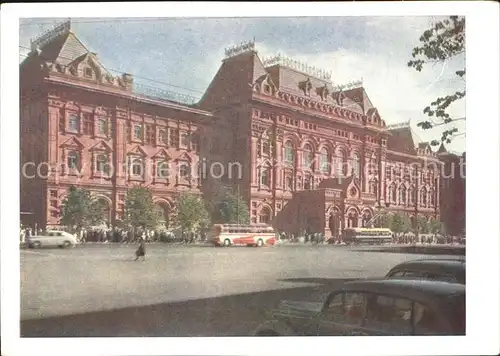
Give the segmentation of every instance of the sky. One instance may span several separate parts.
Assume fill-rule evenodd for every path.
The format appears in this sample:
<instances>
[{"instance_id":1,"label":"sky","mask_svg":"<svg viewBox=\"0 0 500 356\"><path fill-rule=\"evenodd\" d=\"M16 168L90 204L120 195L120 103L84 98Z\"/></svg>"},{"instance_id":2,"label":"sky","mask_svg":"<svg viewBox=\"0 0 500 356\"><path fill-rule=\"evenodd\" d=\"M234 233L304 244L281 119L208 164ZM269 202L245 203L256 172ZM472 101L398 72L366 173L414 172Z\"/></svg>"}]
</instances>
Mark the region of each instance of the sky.
<instances>
[{"instance_id":1,"label":"sky","mask_svg":"<svg viewBox=\"0 0 500 356\"><path fill-rule=\"evenodd\" d=\"M438 97L466 89L465 81L458 78L454 73L465 67L465 56L444 63L428 64L421 73L407 66L413 47L419 44L419 36L440 17L361 17L225 18L121 18L72 18L71 29L91 51L96 52L103 65L110 70L131 73L137 82L164 89L194 96L200 98L220 66L226 48L254 38L260 59L280 53L319 68L331 71L334 85L361 79L370 99L388 125L410 121L417 140L426 141L440 138L444 126L425 131L417 127L417 122L427 119L422 110ZM20 61L29 50L30 40L65 19L20 19ZM465 120L455 124L460 132L447 147L450 151L465 152ZM465 100L461 100L449 107L452 118L465 118Z\"/></svg>"}]
</instances>

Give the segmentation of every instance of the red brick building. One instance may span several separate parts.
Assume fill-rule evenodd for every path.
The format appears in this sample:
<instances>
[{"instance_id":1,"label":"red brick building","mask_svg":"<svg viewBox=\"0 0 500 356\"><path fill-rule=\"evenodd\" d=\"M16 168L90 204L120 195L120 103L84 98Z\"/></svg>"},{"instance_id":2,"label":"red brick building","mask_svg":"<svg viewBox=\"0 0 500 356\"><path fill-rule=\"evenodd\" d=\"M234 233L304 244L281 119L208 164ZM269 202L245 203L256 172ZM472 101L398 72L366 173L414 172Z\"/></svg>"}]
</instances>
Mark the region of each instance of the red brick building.
<instances>
[{"instance_id":1,"label":"red brick building","mask_svg":"<svg viewBox=\"0 0 500 356\"><path fill-rule=\"evenodd\" d=\"M58 224L60 204L68 187L73 183L89 189L107 206L109 223L114 224L121 216L127 189L136 184L151 186L156 201L166 217L175 207L175 193L184 190L201 194L209 200L215 186L222 184L237 189L248 203L252 222L272 222L277 229L293 232L305 229L335 234L345 226L362 226L381 209L424 215L439 220L439 171L442 164L427 144L415 145L409 126L387 127L360 83L342 88L332 86L329 74L287 58L277 57L262 61L251 42L226 51L226 57L202 98L197 103L189 104L162 95L140 94L132 76L127 73L114 78L99 60L98 56L81 43L66 23L33 41L33 50L21 65L21 210L33 212L33 221L41 226Z\"/></svg>"}]
</instances>

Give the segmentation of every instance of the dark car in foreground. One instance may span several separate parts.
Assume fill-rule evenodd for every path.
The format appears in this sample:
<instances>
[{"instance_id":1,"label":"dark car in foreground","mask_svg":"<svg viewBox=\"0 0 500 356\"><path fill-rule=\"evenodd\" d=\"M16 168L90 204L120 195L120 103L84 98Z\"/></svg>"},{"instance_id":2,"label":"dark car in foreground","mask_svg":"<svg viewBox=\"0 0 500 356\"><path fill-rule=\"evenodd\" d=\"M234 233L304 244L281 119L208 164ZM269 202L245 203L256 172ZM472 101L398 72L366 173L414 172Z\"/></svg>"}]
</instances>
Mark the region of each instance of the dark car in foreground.
<instances>
[{"instance_id":1,"label":"dark car in foreground","mask_svg":"<svg viewBox=\"0 0 500 356\"><path fill-rule=\"evenodd\" d=\"M259 326L254 333L255 336L366 336L370 335L383 336L436 335L465 335L465 285L439 281L383 278L383 279L358 280L344 283L326 296L325 302L281 301L277 309L270 311L270 319Z\"/></svg>"},{"instance_id":2,"label":"dark car in foreground","mask_svg":"<svg viewBox=\"0 0 500 356\"><path fill-rule=\"evenodd\" d=\"M405 278L422 279L437 280L449 282L465 284L466 280L466 265L464 259L420 259L418 260L412 260L401 263L393 267L386 275L386 277L393 278Z\"/></svg>"}]
</instances>

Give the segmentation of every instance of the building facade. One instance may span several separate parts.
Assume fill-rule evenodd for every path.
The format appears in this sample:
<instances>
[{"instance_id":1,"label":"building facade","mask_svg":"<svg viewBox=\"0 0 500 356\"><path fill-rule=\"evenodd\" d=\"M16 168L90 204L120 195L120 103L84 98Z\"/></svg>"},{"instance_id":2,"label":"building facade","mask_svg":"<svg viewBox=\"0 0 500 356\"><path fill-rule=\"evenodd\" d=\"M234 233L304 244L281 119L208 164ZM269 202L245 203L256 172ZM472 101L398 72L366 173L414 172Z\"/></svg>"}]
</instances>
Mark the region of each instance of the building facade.
<instances>
[{"instance_id":1,"label":"building facade","mask_svg":"<svg viewBox=\"0 0 500 356\"><path fill-rule=\"evenodd\" d=\"M171 96L140 92L131 75L112 76L100 62L96 53L90 52L65 23L34 41L32 51L20 66L21 102L21 209L32 213L30 223L46 226L59 224L59 208L69 185L76 185L87 188L105 204L108 222L113 226L122 217L126 190L135 185L149 186L160 211L166 219L175 208L175 197L179 191L189 191L211 199L213 192L221 186L236 190L248 203L252 223L271 223L279 230L293 232L301 230L336 235L344 228L367 225L381 211L402 211L412 216L423 215L430 219L440 219L440 172L442 162L426 143L415 144L409 125L388 127L368 97L361 83L342 88L333 86L328 74L287 58L277 57L262 61L251 42L228 50L217 73L199 102L187 104Z\"/></svg>"}]
</instances>

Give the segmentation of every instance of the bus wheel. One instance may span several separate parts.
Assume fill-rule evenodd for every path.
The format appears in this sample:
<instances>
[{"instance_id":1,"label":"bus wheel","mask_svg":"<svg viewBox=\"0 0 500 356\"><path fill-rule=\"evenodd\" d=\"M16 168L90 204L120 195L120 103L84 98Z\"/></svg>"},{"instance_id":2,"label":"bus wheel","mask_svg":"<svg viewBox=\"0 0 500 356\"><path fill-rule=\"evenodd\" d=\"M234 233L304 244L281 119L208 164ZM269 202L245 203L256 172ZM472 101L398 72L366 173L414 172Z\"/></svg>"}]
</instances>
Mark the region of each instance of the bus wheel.
<instances>
[{"instance_id":1,"label":"bus wheel","mask_svg":"<svg viewBox=\"0 0 500 356\"><path fill-rule=\"evenodd\" d=\"M224 242L224 247L229 247L230 245L231 244L229 239L225 239Z\"/></svg>"},{"instance_id":2,"label":"bus wheel","mask_svg":"<svg viewBox=\"0 0 500 356\"><path fill-rule=\"evenodd\" d=\"M260 238L257 242L257 247L262 247L263 245L263 240L261 239Z\"/></svg>"}]
</instances>

